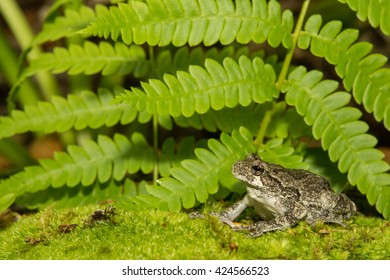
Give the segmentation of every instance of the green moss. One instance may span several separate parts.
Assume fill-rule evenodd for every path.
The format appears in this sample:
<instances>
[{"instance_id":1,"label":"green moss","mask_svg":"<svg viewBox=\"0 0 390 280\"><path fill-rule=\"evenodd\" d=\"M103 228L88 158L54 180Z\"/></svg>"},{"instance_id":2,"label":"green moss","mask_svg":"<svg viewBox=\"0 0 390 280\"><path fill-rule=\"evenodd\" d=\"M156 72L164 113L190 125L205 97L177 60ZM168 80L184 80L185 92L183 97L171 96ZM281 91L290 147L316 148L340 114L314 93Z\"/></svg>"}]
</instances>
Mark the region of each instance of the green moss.
<instances>
[{"instance_id":1,"label":"green moss","mask_svg":"<svg viewBox=\"0 0 390 280\"><path fill-rule=\"evenodd\" d=\"M359 216L348 222L348 228L343 228L336 225L319 224L313 228L303 222L291 229L266 234L256 239L249 239L246 233L232 232L229 227L222 224L213 217L197 220L188 219L187 214L148 210L133 210L117 209L116 214L92 223L90 215L100 207L94 206L77 208L60 210L48 208L37 214L25 217L16 223L0 231L0 259L390 259L390 223L379 218L371 218ZM58 229L59 225L78 224L75 228L68 233Z\"/></svg>"}]
</instances>

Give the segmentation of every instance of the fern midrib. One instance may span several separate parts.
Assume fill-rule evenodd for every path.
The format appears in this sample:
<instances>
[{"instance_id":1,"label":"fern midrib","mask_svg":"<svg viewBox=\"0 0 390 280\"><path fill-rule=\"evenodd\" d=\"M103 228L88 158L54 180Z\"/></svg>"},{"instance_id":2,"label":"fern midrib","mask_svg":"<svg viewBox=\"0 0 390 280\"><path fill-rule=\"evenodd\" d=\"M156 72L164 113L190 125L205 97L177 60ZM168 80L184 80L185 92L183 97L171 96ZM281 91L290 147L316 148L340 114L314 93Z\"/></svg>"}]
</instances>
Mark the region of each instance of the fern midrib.
<instances>
[{"instance_id":1,"label":"fern midrib","mask_svg":"<svg viewBox=\"0 0 390 280\"><path fill-rule=\"evenodd\" d=\"M230 81L226 83L218 83L213 85L215 86L211 86L205 87L195 92L198 92L198 94L194 94L195 96L198 95L202 95L205 93L214 89L220 88L231 87L235 85L246 84L255 84L260 83L260 81L257 77L256 79L244 79L236 81ZM188 95L192 95L191 92L187 92Z\"/></svg>"},{"instance_id":2,"label":"fern midrib","mask_svg":"<svg viewBox=\"0 0 390 280\"><path fill-rule=\"evenodd\" d=\"M214 15L210 15L204 16L205 15L198 16L194 16L179 18L170 18L164 19L160 21L155 21L159 19L158 18L154 18L151 20L140 22L139 21L137 25L141 25L145 24L146 25L155 24L160 22L162 24L166 24L174 22L178 23L191 21L192 22L196 20L202 19L203 20L207 20L207 23L209 23L211 18L212 19L219 18L224 19L224 23L226 23L226 20L237 19L241 20L240 21L240 25L244 20L254 20L257 22L266 22L270 23L270 20L267 18L262 18L255 16L248 16L232 15L216 14L212 14Z\"/></svg>"},{"instance_id":3,"label":"fern midrib","mask_svg":"<svg viewBox=\"0 0 390 280\"><path fill-rule=\"evenodd\" d=\"M115 21L115 25L110 22L110 23L98 21L91 23L92 25L96 23L99 26L109 27L112 30L114 26L118 29L129 28L129 26L135 28L142 26L153 26L157 24L166 25L170 24L175 23L175 28L180 27L181 23L193 22L199 20L206 20L207 24L206 29L207 29L211 20L215 19L219 19L223 20L223 25L221 29L225 27L227 21L239 19L240 21L240 29L244 21L256 21L258 27L260 23L265 23L270 26L274 26L276 24L268 18L262 18L255 16L226 15L216 14L211 15L192 16L180 18L167 18L165 19L153 18L149 20L133 22L125 21ZM100 32L100 30L98 29L94 31Z\"/></svg>"},{"instance_id":4,"label":"fern midrib","mask_svg":"<svg viewBox=\"0 0 390 280\"><path fill-rule=\"evenodd\" d=\"M256 78L250 79L244 79L236 81L231 81L224 83L217 83L211 86L203 87L199 89L196 90L192 89L193 90L182 92L184 93L178 97L197 96L204 96L207 92L220 88L227 88L240 85L241 84L251 84L255 85L261 82L257 76ZM140 98L148 102L150 100L156 103L161 99L165 100L169 99L173 99L177 96L171 94L169 95L161 94L156 97L152 97L148 95L145 91L143 91L144 95ZM225 90L225 97L229 97ZM133 91L131 91L125 90L128 92L128 93ZM251 92L252 98L253 96L253 92ZM137 98L141 97L137 94ZM132 96L128 94L127 94L127 96Z\"/></svg>"},{"instance_id":5,"label":"fern midrib","mask_svg":"<svg viewBox=\"0 0 390 280\"><path fill-rule=\"evenodd\" d=\"M309 32L305 30L301 30L300 35L298 36L306 35L310 37L318 39L320 41L326 41L326 42L331 44L333 46L331 47L337 48L337 52L338 51L342 48L339 47L339 44L335 44L334 42L335 41L330 38L322 36L320 36L320 34Z\"/></svg>"}]
</instances>

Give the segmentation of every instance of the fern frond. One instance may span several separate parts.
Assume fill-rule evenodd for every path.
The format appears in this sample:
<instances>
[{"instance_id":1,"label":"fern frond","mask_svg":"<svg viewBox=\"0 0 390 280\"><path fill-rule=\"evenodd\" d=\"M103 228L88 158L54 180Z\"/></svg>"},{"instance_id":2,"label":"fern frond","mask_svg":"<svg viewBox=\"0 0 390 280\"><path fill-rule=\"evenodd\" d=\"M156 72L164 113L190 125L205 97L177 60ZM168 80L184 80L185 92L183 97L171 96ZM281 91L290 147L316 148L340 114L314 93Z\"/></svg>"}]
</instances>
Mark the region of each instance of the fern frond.
<instances>
[{"instance_id":1,"label":"fern frond","mask_svg":"<svg viewBox=\"0 0 390 280\"><path fill-rule=\"evenodd\" d=\"M96 10L96 20L83 30L81 34L92 35L107 38L112 38L115 42L120 35L125 44L140 44L147 43L151 45L165 46L171 43L175 46L182 46L186 44L193 46L202 44L209 46L219 42L224 45L230 44L234 41L245 44L251 41L261 43L267 40L271 46L275 47L283 43L287 48L292 44L291 33L293 25L293 14L288 10L282 13L278 1L272 0L268 3L264 0L251 1L245 0L234 1L228 0L180 0L176 1L166 0L149 0L145 3L138 1L133 1L128 4L121 3L108 9L99 5Z\"/></svg>"},{"instance_id":2,"label":"fern frond","mask_svg":"<svg viewBox=\"0 0 390 280\"><path fill-rule=\"evenodd\" d=\"M86 90L79 95L68 94L66 99L62 97L53 97L51 102L40 102L36 105L27 105L23 111L15 110L11 112L11 116L5 117L0 117L0 139L12 136L16 134L23 133L28 131L49 133L56 132L62 132L73 128L77 130L83 129L87 127L96 128L103 126L109 127L118 123L127 124L133 121L139 113L125 104L114 104L112 101L114 97L110 91L103 89L99 89L98 94Z\"/></svg>"},{"instance_id":3,"label":"fern frond","mask_svg":"<svg viewBox=\"0 0 390 280\"><path fill-rule=\"evenodd\" d=\"M338 161L338 168L343 173L348 171L348 179L352 186L356 184L361 193L366 194L370 204L376 204L377 210L387 218L390 218L390 174L386 173L389 169L388 164L383 160L384 154L373 147L377 144L376 138L366 133L369 125L359 120L361 113L358 109L346 106L350 100L350 95L345 92L334 92L339 85L334 81L321 81L322 73L318 71L307 72L302 66L292 72L283 89L286 94L286 102L295 107L298 113L303 116L306 123L312 127L313 136L317 139L321 139L321 143L324 150L328 150L329 157L334 162Z\"/></svg>"},{"instance_id":4,"label":"fern frond","mask_svg":"<svg viewBox=\"0 0 390 280\"><path fill-rule=\"evenodd\" d=\"M51 186L55 188L64 186L73 187L79 184L86 186L90 185L97 181L103 184L112 178L118 181L124 178L127 173L134 173L141 170L145 173L149 173L153 170L154 154L144 137L138 133L134 133L130 141L123 135L117 134L111 139L106 136L99 136L97 143L91 140L87 140L82 147L78 146L69 146L67 153L63 152L56 153L53 159L41 159L38 166L31 166L7 179L0 181L0 191L1 195L0 200L0 211L8 207L13 201L11 197L15 198L25 193L32 193L46 189Z\"/></svg>"},{"instance_id":5,"label":"fern frond","mask_svg":"<svg viewBox=\"0 0 390 280\"><path fill-rule=\"evenodd\" d=\"M372 113L377 121L383 121L386 128L390 131L390 93L388 85L390 81L390 68L383 68L388 59L384 56L379 54L369 54L372 48L371 44L364 42L354 43L358 36L358 30L352 29L347 29L341 32L342 24L338 21L333 21L328 23L321 28L322 20L318 14L309 18L305 26L305 30L301 34L298 43L299 48L307 49L310 45L310 50L315 56L323 57L330 63L336 66L336 72L343 80L344 87L348 90L352 90L355 101L359 104L362 104L367 112Z\"/></svg>"},{"instance_id":6,"label":"fern frond","mask_svg":"<svg viewBox=\"0 0 390 280\"><path fill-rule=\"evenodd\" d=\"M340 2L348 5L352 10L357 12L357 16L359 20L364 21L368 20L371 26L376 28L379 26L383 33L390 36L390 20L389 22L390 14L390 0L337 0Z\"/></svg>"},{"instance_id":7,"label":"fern frond","mask_svg":"<svg viewBox=\"0 0 390 280\"><path fill-rule=\"evenodd\" d=\"M220 110L226 107L232 108L238 105L247 106L253 101L257 103L263 103L271 100L279 94L274 85L275 79L275 74L271 65L264 65L264 63L260 58L256 58L252 61L245 56L241 56L238 63L230 58L226 58L222 65L210 59L206 60L205 65L205 69L198 66L190 66L189 73L179 71L176 77L169 75L164 75L164 83L159 80L151 80L147 83L141 83L143 90L132 88L132 91L125 90L123 94L117 97L117 100L128 103L140 111L146 111L150 114L170 115L174 117L182 115L189 117L196 113L203 114L211 109Z\"/></svg>"},{"instance_id":8,"label":"fern frond","mask_svg":"<svg viewBox=\"0 0 390 280\"><path fill-rule=\"evenodd\" d=\"M243 127L239 131L235 131L230 135L222 133L219 141L211 138L208 142L209 150L198 148L195 152L197 159L188 159L181 162L181 166L172 168L170 172L173 177L161 178L159 186L151 186L147 187L148 192L152 195L160 199L160 207L169 209L173 211L178 211L183 208L190 208L194 206L196 201L205 202L209 194L213 194L217 192L219 187L218 181L223 186L231 190L234 189L237 182L231 173L231 166L236 160L244 158L247 154L256 150L251 133Z\"/></svg>"},{"instance_id":9,"label":"fern frond","mask_svg":"<svg viewBox=\"0 0 390 280\"><path fill-rule=\"evenodd\" d=\"M31 61L30 65L22 75L25 78L33 75L37 72L43 70L49 70L53 73L59 73L67 71L68 74L73 75L82 73L88 75L94 74L100 72L104 75L110 75L114 73L120 75L124 75L133 72L135 76L140 77L146 74L148 71L146 63L145 52L141 47L133 45L130 47L118 42L113 45L107 42L102 42L97 45L94 43L86 41L83 46L74 44L70 45L68 49L60 47L54 48L53 53L43 53L38 57Z\"/></svg>"},{"instance_id":10,"label":"fern frond","mask_svg":"<svg viewBox=\"0 0 390 280\"><path fill-rule=\"evenodd\" d=\"M83 29L95 20L95 15L94 10L86 6L81 6L79 11L77 11L70 9L65 10L64 16L59 16L55 18L54 22L50 23L45 23L41 32L34 38L33 45L37 45L49 41L53 41L57 40L61 38L77 35L77 32Z\"/></svg>"}]
</instances>

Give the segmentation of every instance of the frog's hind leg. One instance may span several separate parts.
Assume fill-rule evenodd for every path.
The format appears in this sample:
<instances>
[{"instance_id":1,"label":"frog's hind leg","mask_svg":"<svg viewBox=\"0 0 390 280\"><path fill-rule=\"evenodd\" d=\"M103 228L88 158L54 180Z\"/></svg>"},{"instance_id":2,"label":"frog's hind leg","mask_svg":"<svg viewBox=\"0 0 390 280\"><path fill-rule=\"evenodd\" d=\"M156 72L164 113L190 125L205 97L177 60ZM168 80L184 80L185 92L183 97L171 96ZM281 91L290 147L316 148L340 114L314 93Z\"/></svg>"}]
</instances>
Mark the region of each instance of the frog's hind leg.
<instances>
[{"instance_id":1,"label":"frog's hind leg","mask_svg":"<svg viewBox=\"0 0 390 280\"><path fill-rule=\"evenodd\" d=\"M320 215L320 214L315 215L311 215L306 218L306 222L308 222L311 226L315 226L316 222L330 223L334 223L339 225L343 227L347 227L346 226L343 222L343 220L344 220L342 215L335 215L334 213L326 211Z\"/></svg>"},{"instance_id":2,"label":"frog's hind leg","mask_svg":"<svg viewBox=\"0 0 390 280\"><path fill-rule=\"evenodd\" d=\"M257 237L261 235L266 232L273 231L281 230L292 227L298 223L299 219L295 218L291 215L285 215L283 216L278 216L275 218L271 220L267 221L260 221L250 225L235 226L233 229L238 231L245 230L246 230L253 232L248 235L251 237Z\"/></svg>"}]
</instances>

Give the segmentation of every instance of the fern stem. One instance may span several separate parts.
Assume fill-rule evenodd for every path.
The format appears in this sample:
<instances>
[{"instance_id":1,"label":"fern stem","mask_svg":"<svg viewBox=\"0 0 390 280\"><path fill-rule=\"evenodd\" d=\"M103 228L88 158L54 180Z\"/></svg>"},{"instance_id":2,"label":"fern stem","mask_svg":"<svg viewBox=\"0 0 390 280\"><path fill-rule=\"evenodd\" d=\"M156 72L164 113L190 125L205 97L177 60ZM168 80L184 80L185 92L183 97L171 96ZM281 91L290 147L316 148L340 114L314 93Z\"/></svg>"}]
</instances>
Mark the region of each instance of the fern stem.
<instances>
[{"instance_id":1,"label":"fern stem","mask_svg":"<svg viewBox=\"0 0 390 280\"><path fill-rule=\"evenodd\" d=\"M153 171L153 184L156 185L157 185L158 175L158 163L159 159L158 142L158 116L156 113L153 117L153 148L155 152L155 161Z\"/></svg>"},{"instance_id":2,"label":"fern stem","mask_svg":"<svg viewBox=\"0 0 390 280\"><path fill-rule=\"evenodd\" d=\"M283 83L287 75L290 64L293 56L298 39L303 26L304 21L310 1L311 0L304 0L298 20L293 34L292 36L293 40L292 46L291 47L288 51L284 60L280 74L276 83L276 87L280 90Z\"/></svg>"},{"instance_id":3,"label":"fern stem","mask_svg":"<svg viewBox=\"0 0 390 280\"><path fill-rule=\"evenodd\" d=\"M275 111L275 102L272 102L272 104L270 103L260 124L260 125L255 141L255 145L259 147L260 146L262 145L265 137L268 126L270 123L273 115Z\"/></svg>"},{"instance_id":4,"label":"fern stem","mask_svg":"<svg viewBox=\"0 0 390 280\"><path fill-rule=\"evenodd\" d=\"M281 71L275 86L280 91L283 83L286 78L289 68L295 49L299 36L301 30L303 26L304 19L306 15L308 7L310 3L310 0L304 0L301 10L294 32L292 36L293 39L293 43L291 47L288 51L284 60ZM262 120L254 143L258 146L262 146L266 133L267 129L270 123L275 112L276 103L274 101L269 107L266 112Z\"/></svg>"},{"instance_id":5,"label":"fern stem","mask_svg":"<svg viewBox=\"0 0 390 280\"><path fill-rule=\"evenodd\" d=\"M153 184L157 186L158 174L159 151L158 148L158 115L157 113L153 115L153 147L155 154L155 159L153 171ZM149 58L151 65L151 75L155 77L155 65L154 50L153 46L149 46Z\"/></svg>"}]
</instances>

